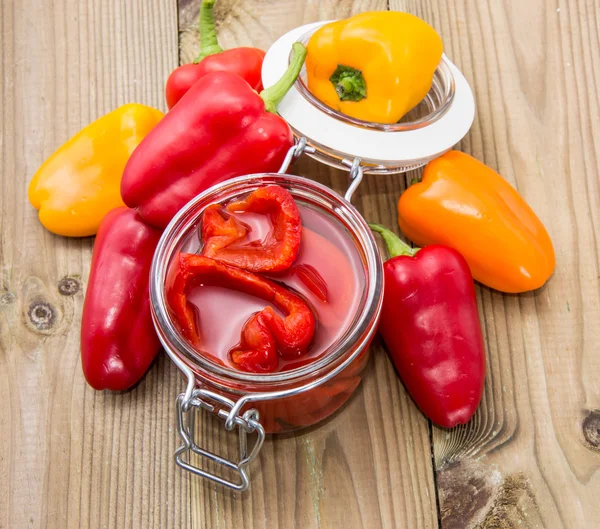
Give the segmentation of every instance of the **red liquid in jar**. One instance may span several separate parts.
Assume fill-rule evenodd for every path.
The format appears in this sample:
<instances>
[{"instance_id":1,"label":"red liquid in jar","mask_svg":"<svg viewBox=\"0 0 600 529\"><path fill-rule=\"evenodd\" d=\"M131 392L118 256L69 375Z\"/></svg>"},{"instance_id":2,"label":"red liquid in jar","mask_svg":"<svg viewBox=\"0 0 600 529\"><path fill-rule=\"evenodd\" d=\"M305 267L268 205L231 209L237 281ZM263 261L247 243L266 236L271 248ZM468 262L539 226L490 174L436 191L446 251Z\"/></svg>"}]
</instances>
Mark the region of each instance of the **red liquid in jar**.
<instances>
[{"instance_id":1,"label":"red liquid in jar","mask_svg":"<svg viewBox=\"0 0 600 529\"><path fill-rule=\"evenodd\" d=\"M290 269L284 272L275 274L260 274L282 284L302 297L313 310L317 321L317 326L313 341L307 354L294 360L280 358L278 371L288 370L310 363L319 357L348 331L355 316L364 288L364 265L349 234L338 222L328 215L297 202L302 219L303 231L299 255ZM229 350L239 343L243 324L254 314L270 304L259 298L222 287L208 286L198 286L190 291L187 296L188 301L197 308L196 322L200 337L202 353L214 357L227 366L237 369L229 357ZM242 246L250 242L264 240L270 234L271 224L267 216L250 213L236 213L235 217L250 227L249 234L235 246ZM181 248L182 252L199 253L201 243L197 237L191 237Z\"/></svg>"}]
</instances>

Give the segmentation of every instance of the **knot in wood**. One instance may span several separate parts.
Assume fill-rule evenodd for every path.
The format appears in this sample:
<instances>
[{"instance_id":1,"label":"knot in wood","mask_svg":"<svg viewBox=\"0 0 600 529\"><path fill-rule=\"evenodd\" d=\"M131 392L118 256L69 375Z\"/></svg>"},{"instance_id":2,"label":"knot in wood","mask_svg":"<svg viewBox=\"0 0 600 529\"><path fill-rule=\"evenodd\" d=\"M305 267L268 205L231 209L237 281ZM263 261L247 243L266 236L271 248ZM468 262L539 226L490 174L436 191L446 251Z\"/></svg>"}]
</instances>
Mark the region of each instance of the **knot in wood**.
<instances>
[{"instance_id":1,"label":"knot in wood","mask_svg":"<svg viewBox=\"0 0 600 529\"><path fill-rule=\"evenodd\" d=\"M57 287L60 294L64 296L72 296L76 294L80 289L80 284L78 280L72 277L66 276L58 281Z\"/></svg>"},{"instance_id":2,"label":"knot in wood","mask_svg":"<svg viewBox=\"0 0 600 529\"><path fill-rule=\"evenodd\" d=\"M600 410L592 410L585 419L583 423L583 432L584 436L587 441L592 447L596 449L600 449Z\"/></svg>"},{"instance_id":3,"label":"knot in wood","mask_svg":"<svg viewBox=\"0 0 600 529\"><path fill-rule=\"evenodd\" d=\"M0 305L8 305L13 304L16 298L14 294L10 292L4 292L0 297Z\"/></svg>"},{"instance_id":4,"label":"knot in wood","mask_svg":"<svg viewBox=\"0 0 600 529\"><path fill-rule=\"evenodd\" d=\"M46 331L52 328L56 320L56 309L49 303L41 301L36 301L30 305L28 313L30 321L34 328L40 331Z\"/></svg>"}]
</instances>

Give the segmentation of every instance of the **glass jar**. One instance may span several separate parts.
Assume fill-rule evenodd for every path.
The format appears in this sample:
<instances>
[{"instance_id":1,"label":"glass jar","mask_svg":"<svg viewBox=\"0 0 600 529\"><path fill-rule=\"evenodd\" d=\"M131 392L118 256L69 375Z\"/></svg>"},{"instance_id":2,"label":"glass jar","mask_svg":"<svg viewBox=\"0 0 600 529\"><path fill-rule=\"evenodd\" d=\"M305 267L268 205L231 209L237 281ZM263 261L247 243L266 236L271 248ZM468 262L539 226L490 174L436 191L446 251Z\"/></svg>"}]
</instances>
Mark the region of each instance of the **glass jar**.
<instances>
[{"instance_id":1,"label":"glass jar","mask_svg":"<svg viewBox=\"0 0 600 529\"><path fill-rule=\"evenodd\" d=\"M376 331L382 304L383 268L377 245L364 219L349 202L327 187L305 178L281 174L260 174L240 177L221 183L195 198L182 209L165 230L156 250L151 271L150 297L155 327L166 351L188 380L187 390L177 398L179 429L183 442L176 455L177 463L187 470L237 490L245 490L249 484L246 467L256 456L266 433L287 432L319 423L340 408L357 388L369 357L369 345ZM360 272L365 277L357 306L339 338L313 362L293 370L264 374L249 373L230 368L199 352L181 335L167 306L166 289L169 267L175 255L197 234L203 212L209 204L228 202L269 184L281 185L290 192L298 204L315 209L340 227L360 257ZM238 461L228 461L199 447L194 440L194 414L200 407L215 413L224 419L227 430L237 429L240 437L240 456ZM194 452L228 468L239 476L235 481L191 465L185 455ZM257 439L251 451L247 450L246 435L256 433ZM305 146L301 143L299 148L291 149L287 162Z\"/></svg>"},{"instance_id":2,"label":"glass jar","mask_svg":"<svg viewBox=\"0 0 600 529\"><path fill-rule=\"evenodd\" d=\"M316 150L311 156L328 165L342 169L348 166L347 161L358 159L365 173L391 174L405 172L422 166L450 149L460 141L469 130L474 118L475 109L473 93L461 71L444 55L434 75L430 91L422 101L396 124L384 124L364 121L350 117L329 107L312 95L307 85L305 66L301 72L299 78L278 107L278 112L290 125L297 137L306 137L308 145ZM289 64L291 46L296 40L306 45L313 32L330 21L308 24L290 31L275 42L268 51L263 64L263 86L268 87L275 83Z\"/></svg>"}]
</instances>

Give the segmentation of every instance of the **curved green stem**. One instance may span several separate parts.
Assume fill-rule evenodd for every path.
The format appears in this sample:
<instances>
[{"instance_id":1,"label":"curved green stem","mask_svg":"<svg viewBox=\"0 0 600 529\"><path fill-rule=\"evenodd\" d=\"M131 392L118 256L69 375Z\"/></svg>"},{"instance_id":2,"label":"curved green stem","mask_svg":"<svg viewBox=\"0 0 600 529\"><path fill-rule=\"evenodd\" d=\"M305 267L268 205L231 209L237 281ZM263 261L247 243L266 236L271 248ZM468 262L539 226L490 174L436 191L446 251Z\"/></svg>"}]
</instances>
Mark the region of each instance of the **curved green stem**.
<instances>
[{"instance_id":1,"label":"curved green stem","mask_svg":"<svg viewBox=\"0 0 600 529\"><path fill-rule=\"evenodd\" d=\"M371 230L380 234L384 240L390 258L403 255L413 257L421 248L413 248L403 241L390 230L379 224L368 224Z\"/></svg>"},{"instance_id":2,"label":"curved green stem","mask_svg":"<svg viewBox=\"0 0 600 529\"><path fill-rule=\"evenodd\" d=\"M201 41L200 52L194 62L197 63L206 57L206 56L222 52L223 50L218 43L214 19L213 11L215 0L202 0L200 9L199 24L200 35Z\"/></svg>"},{"instance_id":3,"label":"curved green stem","mask_svg":"<svg viewBox=\"0 0 600 529\"><path fill-rule=\"evenodd\" d=\"M302 68L307 52L306 48L300 42L295 42L292 47L293 54L288 67L281 78L272 86L263 90L260 95L265 104L265 109L270 112L276 113L278 105L290 89L295 82Z\"/></svg>"}]
</instances>

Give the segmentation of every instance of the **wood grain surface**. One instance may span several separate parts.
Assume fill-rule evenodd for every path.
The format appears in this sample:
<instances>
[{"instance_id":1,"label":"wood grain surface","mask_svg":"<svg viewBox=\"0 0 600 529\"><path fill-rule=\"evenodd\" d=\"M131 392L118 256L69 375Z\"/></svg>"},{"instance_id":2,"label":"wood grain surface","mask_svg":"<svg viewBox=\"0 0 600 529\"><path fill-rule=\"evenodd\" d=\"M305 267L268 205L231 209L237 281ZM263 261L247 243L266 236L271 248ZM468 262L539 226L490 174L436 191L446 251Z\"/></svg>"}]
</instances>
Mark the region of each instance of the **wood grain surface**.
<instances>
[{"instance_id":1,"label":"wood grain surface","mask_svg":"<svg viewBox=\"0 0 600 529\"><path fill-rule=\"evenodd\" d=\"M478 299L489 359L484 401L471 424L452 430L436 429L420 414L401 385L379 341L373 343L373 359L361 387L347 405L326 422L307 431L268 440L251 470L252 489L244 495L229 493L176 469L172 458L177 442L173 401L184 385L175 368L163 354L135 390L119 394L95 392L84 384L79 357L79 326L93 240L57 238L43 229L26 199L27 183L42 161L81 127L120 104L134 100L164 109L163 88L167 76L179 61L190 62L196 55L198 0L143 0L88 2L81 0L2 0L0 14L2 29L2 78L0 234L0 490L0 528L285 528L594 529L600 526L600 178L600 3L595 0L545 1L477 0L326 0L218 0L216 14L221 45L254 45L266 48L281 34L303 23L341 17L369 9L402 9L423 17L441 33L448 56L461 68L476 93L477 115L472 130L459 147L500 171L523 195L545 223L556 245L557 269L549 284L533 293L511 297L479 286ZM368 220L396 226L395 204L406 183L406 177L368 176L353 200ZM292 169L342 191L348 182L345 174L304 158ZM226 452L233 444L219 421L208 419L199 424L199 438L207 447Z\"/></svg>"},{"instance_id":2,"label":"wood grain surface","mask_svg":"<svg viewBox=\"0 0 600 529\"><path fill-rule=\"evenodd\" d=\"M83 379L79 357L79 328L93 240L61 238L44 230L26 199L28 182L41 162L81 127L123 103L135 101L163 108L163 80L177 64L177 6L160 0L105 0L96 3L73 0L2 0L0 16L2 27L2 100L0 221L2 225L0 251L0 477L0 525L1 529L68 528L191 527L190 481L173 467L172 457L177 441L169 427L173 424L173 398L180 390L181 380L173 366L162 356L136 390L121 395L92 391Z\"/></svg>"}]
</instances>

